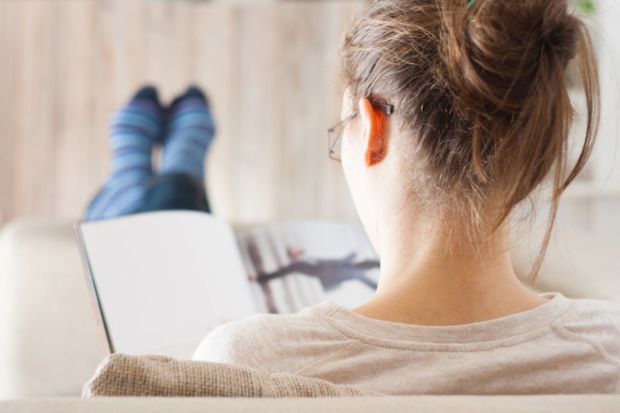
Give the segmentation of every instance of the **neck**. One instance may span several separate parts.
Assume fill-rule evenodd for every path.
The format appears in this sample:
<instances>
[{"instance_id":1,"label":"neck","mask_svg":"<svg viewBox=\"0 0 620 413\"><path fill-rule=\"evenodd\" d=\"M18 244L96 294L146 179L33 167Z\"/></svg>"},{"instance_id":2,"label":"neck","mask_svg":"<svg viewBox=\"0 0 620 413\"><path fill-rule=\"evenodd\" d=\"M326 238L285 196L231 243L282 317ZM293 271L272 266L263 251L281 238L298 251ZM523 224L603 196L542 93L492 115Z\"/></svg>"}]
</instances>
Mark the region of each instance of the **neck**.
<instances>
[{"instance_id":1,"label":"neck","mask_svg":"<svg viewBox=\"0 0 620 413\"><path fill-rule=\"evenodd\" d=\"M478 249L471 249L472 242L453 228L458 228L454 221L443 219L423 221L419 219L405 222L401 219L391 225L383 225L380 237L380 247L381 265L379 286L372 301L352 311L375 318L406 323L426 325L441 325L462 324L491 319L530 309L546 301L522 285L514 272L510 257L508 227L504 225L485 240L477 243Z\"/></svg>"}]
</instances>

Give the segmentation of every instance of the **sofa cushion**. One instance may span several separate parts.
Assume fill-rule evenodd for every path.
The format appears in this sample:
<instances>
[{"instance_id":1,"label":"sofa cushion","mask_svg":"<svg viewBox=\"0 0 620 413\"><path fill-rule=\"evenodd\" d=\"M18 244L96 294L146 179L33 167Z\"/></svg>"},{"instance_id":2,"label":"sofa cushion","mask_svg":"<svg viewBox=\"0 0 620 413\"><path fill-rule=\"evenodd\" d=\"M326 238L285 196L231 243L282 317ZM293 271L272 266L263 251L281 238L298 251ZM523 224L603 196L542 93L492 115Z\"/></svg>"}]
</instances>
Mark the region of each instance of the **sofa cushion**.
<instances>
[{"instance_id":1,"label":"sofa cushion","mask_svg":"<svg viewBox=\"0 0 620 413\"><path fill-rule=\"evenodd\" d=\"M298 375L279 373L267 373L257 369L238 365L201 361L179 360L163 356L134 356L122 354L114 354L107 357L98 368L94 377L85 385L83 395L87 397L98 396L152 396L171 397L175 396L196 397L314 397L337 396L380 396L384 394L367 389L335 384L325 380Z\"/></svg>"}]
</instances>

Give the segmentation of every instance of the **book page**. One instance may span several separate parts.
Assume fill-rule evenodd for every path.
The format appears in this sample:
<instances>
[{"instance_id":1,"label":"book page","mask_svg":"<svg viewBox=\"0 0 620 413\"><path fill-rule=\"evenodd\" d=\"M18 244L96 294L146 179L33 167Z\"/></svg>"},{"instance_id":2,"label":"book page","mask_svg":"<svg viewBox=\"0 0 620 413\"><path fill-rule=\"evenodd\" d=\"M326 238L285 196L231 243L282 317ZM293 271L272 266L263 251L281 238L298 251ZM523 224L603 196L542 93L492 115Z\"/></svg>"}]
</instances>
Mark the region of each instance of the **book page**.
<instances>
[{"instance_id":1,"label":"book page","mask_svg":"<svg viewBox=\"0 0 620 413\"><path fill-rule=\"evenodd\" d=\"M190 358L194 350L211 329L225 322L245 317L257 312L232 229L225 220L205 213L185 211L166 211L132 215L116 219L81 223L79 228L105 322L115 352L134 354L161 354L175 357Z\"/></svg>"},{"instance_id":2,"label":"book page","mask_svg":"<svg viewBox=\"0 0 620 413\"><path fill-rule=\"evenodd\" d=\"M243 261L250 278L250 286L260 312L277 313L292 313L325 300L329 300L349 308L358 306L368 301L376 291L379 274L379 259L362 228L359 224L323 221L305 221L277 224L241 230L237 234Z\"/></svg>"}]
</instances>

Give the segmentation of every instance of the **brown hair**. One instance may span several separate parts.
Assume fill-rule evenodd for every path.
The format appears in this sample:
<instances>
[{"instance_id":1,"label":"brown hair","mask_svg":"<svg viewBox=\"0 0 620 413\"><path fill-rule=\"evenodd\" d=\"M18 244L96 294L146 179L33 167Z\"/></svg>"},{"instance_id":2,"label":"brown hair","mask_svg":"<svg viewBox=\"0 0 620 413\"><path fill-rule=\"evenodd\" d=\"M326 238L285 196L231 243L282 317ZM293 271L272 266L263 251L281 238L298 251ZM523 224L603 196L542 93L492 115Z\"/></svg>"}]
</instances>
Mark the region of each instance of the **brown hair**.
<instances>
[{"instance_id":1,"label":"brown hair","mask_svg":"<svg viewBox=\"0 0 620 413\"><path fill-rule=\"evenodd\" d=\"M427 180L425 185L418 185L418 196L427 188L427 203L440 203L463 215L469 225L468 234L478 234L483 226L482 211L494 195L500 194L500 209L492 230L498 229L517 204L528 197L553 169L551 207L546 233L532 273L536 276L547 248L558 207L559 196L582 169L590 154L595 140L599 116L599 86L591 42L585 24L567 11L566 0L475 0L469 7L466 0L376 0L365 7L346 36L343 48L343 73L353 101L363 96L392 103L395 108L394 117L405 141L395 145L407 161L416 175L410 179L416 182ZM587 107L587 126L580 156L568 173L568 133L575 114L569 98L566 71L568 63L575 58L579 70Z\"/></svg>"}]
</instances>

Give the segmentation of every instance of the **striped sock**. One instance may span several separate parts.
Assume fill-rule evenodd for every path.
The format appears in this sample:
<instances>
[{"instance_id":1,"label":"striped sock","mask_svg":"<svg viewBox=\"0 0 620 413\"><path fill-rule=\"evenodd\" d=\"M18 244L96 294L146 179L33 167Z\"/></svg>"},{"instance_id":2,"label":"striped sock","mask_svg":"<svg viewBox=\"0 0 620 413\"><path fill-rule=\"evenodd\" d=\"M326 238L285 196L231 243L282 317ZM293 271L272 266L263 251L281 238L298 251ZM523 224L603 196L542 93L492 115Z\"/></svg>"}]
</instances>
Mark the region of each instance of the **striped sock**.
<instances>
[{"instance_id":1,"label":"striped sock","mask_svg":"<svg viewBox=\"0 0 620 413\"><path fill-rule=\"evenodd\" d=\"M153 144L161 139L163 127L162 113L156 90L152 87L144 87L123 107L114 115L110 128L109 145L113 153L110 176L105 185L87 208L86 220L106 219L131 213L145 192L145 184L153 175L152 164L151 160Z\"/></svg>"},{"instance_id":2,"label":"striped sock","mask_svg":"<svg viewBox=\"0 0 620 413\"><path fill-rule=\"evenodd\" d=\"M207 100L204 94L198 87L192 86L181 96L174 100L169 109L167 132L162 153L161 168L161 174L174 173L184 173L203 183L204 177L204 161L207 150L213 138L215 130L214 124Z\"/></svg>"}]
</instances>

